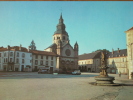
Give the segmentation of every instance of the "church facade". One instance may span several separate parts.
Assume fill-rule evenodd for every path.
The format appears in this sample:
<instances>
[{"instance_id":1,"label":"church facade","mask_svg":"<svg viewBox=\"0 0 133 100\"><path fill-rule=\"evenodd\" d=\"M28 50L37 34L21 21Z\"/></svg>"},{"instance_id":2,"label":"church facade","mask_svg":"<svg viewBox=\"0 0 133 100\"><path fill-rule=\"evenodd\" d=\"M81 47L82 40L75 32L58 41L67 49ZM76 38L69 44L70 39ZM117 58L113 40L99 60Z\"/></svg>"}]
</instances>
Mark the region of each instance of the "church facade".
<instances>
[{"instance_id":1,"label":"church facade","mask_svg":"<svg viewBox=\"0 0 133 100\"><path fill-rule=\"evenodd\" d=\"M56 53L57 56L56 61L56 69L60 71L66 71L76 69L78 69L78 45L77 41L74 46L73 48L69 42L69 36L65 29L65 25L63 21L64 21L62 17L62 13L59 20L59 22L56 27L57 28L53 35L53 44L44 50L45 51L49 52L53 52Z\"/></svg>"}]
</instances>

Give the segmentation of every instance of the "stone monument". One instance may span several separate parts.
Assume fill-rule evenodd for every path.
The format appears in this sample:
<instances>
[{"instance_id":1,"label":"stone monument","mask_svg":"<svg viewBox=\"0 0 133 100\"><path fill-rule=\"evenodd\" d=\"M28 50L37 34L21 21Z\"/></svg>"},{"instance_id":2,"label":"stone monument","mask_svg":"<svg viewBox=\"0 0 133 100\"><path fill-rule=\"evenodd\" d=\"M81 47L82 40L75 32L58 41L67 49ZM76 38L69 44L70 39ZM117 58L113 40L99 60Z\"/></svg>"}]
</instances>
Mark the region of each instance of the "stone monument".
<instances>
[{"instance_id":1,"label":"stone monument","mask_svg":"<svg viewBox=\"0 0 133 100\"><path fill-rule=\"evenodd\" d=\"M99 67L101 71L99 76L96 76L95 78L96 82L93 82L93 85L105 85L106 86L111 85L109 86L116 85L120 85L118 84L114 84L114 82L112 82L116 79L114 77L110 76L108 76L107 70L108 68L106 60L106 57L104 53L102 51L101 53L101 66Z\"/></svg>"}]
</instances>

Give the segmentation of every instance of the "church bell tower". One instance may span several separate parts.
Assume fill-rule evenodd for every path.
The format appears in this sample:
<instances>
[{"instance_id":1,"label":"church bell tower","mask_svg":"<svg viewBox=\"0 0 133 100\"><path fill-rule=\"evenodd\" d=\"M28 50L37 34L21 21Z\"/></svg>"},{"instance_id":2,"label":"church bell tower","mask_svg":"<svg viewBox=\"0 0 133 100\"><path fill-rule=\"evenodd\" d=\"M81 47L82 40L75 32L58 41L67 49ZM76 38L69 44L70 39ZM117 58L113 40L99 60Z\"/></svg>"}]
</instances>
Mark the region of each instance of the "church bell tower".
<instances>
[{"instance_id":1,"label":"church bell tower","mask_svg":"<svg viewBox=\"0 0 133 100\"><path fill-rule=\"evenodd\" d=\"M62 46L68 43L69 41L69 36L65 29L65 24L62 22L64 21L62 17L62 13L60 16L59 22L56 27L56 31L54 32L53 39L53 43L57 44L57 46L60 40L62 42Z\"/></svg>"}]
</instances>

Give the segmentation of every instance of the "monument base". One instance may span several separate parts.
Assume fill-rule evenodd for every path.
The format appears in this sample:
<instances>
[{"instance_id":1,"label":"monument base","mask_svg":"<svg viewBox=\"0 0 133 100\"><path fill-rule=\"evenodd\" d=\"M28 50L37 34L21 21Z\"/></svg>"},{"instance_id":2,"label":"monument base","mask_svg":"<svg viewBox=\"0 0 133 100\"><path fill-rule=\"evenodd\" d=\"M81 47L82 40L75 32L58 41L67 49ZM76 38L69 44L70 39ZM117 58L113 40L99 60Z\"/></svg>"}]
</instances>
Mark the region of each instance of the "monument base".
<instances>
[{"instance_id":1,"label":"monument base","mask_svg":"<svg viewBox=\"0 0 133 100\"><path fill-rule=\"evenodd\" d=\"M114 77L108 76L96 76L95 78L96 82L89 83L93 85L107 86L119 86L121 84L115 84L113 81L116 79Z\"/></svg>"}]
</instances>

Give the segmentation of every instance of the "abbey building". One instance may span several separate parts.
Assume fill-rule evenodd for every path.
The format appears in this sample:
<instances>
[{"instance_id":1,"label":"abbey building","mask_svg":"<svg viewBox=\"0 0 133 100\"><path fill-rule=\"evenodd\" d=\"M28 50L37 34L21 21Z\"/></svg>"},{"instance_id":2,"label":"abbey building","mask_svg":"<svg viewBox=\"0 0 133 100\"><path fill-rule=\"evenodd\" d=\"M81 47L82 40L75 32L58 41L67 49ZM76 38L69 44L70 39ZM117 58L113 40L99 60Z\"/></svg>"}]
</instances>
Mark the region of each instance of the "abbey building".
<instances>
[{"instance_id":1,"label":"abbey building","mask_svg":"<svg viewBox=\"0 0 133 100\"><path fill-rule=\"evenodd\" d=\"M33 39L28 49L27 49L21 46L23 45L18 46L14 46L12 47L8 46L7 48L1 47L0 48L0 71L38 71L39 68L43 68L51 72L55 71L55 70L59 71L64 72L75 69L78 69L78 43L76 42L74 46L71 46L70 42L69 41L69 36L65 29L65 25L63 21L62 14L61 15L59 21L59 22L56 27L58 27L57 28L53 35L53 41L52 45L51 45L43 51L37 50Z\"/></svg>"},{"instance_id":2,"label":"abbey building","mask_svg":"<svg viewBox=\"0 0 133 100\"><path fill-rule=\"evenodd\" d=\"M78 43L76 42L73 48L72 46L71 46L69 42L69 36L65 29L65 25L63 21L62 15L61 14L59 21L59 22L56 27L57 28L53 35L53 44L44 50L50 52L55 52L53 53L57 54L57 60L56 69L59 69L63 71L74 69L77 69L78 67Z\"/></svg>"}]
</instances>

